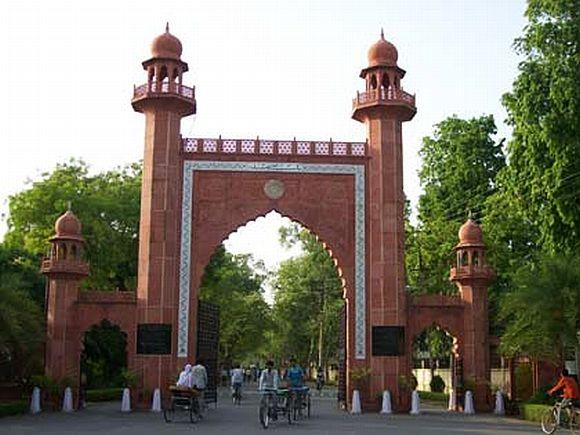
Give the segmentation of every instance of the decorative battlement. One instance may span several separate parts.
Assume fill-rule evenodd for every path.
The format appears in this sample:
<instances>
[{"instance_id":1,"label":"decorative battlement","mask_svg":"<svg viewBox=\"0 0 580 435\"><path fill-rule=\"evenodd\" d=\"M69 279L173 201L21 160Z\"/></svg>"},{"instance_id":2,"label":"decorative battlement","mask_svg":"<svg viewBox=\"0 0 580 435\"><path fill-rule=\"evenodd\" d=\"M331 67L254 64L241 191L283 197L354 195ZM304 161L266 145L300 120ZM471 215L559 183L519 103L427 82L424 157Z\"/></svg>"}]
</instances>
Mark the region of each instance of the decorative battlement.
<instances>
[{"instance_id":1,"label":"decorative battlement","mask_svg":"<svg viewBox=\"0 0 580 435\"><path fill-rule=\"evenodd\" d=\"M172 82L162 82L159 88L156 82L151 82L135 87L134 90L133 99L139 99L154 94L171 94L183 97L195 101L195 88Z\"/></svg>"},{"instance_id":2,"label":"decorative battlement","mask_svg":"<svg viewBox=\"0 0 580 435\"><path fill-rule=\"evenodd\" d=\"M85 304L136 304L136 292L132 291L102 291L92 290L90 291L80 291L79 296L78 303Z\"/></svg>"},{"instance_id":3,"label":"decorative battlement","mask_svg":"<svg viewBox=\"0 0 580 435\"><path fill-rule=\"evenodd\" d=\"M41 272L45 274L63 274L85 276L89 276L90 268L86 262L75 259L65 259L47 258L42 261Z\"/></svg>"},{"instance_id":4,"label":"decorative battlement","mask_svg":"<svg viewBox=\"0 0 580 435\"><path fill-rule=\"evenodd\" d=\"M483 281L487 282L491 281L495 278L495 274L494 269L487 265L480 266L474 265L465 265L467 266L452 267L450 271L450 281L472 280Z\"/></svg>"},{"instance_id":5,"label":"decorative battlement","mask_svg":"<svg viewBox=\"0 0 580 435\"><path fill-rule=\"evenodd\" d=\"M415 96L408 93L401 89L390 87L386 89L382 86L381 89L377 89L364 92L357 92L357 96L353 100L353 109L355 109L362 105L379 103L384 102L397 102L406 104L415 107Z\"/></svg>"},{"instance_id":6,"label":"decorative battlement","mask_svg":"<svg viewBox=\"0 0 580 435\"><path fill-rule=\"evenodd\" d=\"M300 141L292 140L284 141L253 139L244 139L240 140L234 139L182 138L182 149L184 153L201 154L207 153L251 155L273 155L296 156L323 156L346 157L365 157L367 154L367 143L363 142L306 141Z\"/></svg>"}]
</instances>

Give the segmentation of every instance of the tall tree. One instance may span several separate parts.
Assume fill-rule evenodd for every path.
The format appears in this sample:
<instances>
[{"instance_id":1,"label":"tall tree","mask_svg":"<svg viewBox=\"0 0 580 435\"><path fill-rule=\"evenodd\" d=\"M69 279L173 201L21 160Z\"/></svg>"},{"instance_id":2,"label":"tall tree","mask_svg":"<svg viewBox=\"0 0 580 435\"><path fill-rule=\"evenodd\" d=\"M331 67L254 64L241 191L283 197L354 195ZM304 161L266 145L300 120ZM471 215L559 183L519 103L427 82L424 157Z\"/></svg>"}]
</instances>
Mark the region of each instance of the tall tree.
<instances>
[{"instance_id":1,"label":"tall tree","mask_svg":"<svg viewBox=\"0 0 580 435\"><path fill-rule=\"evenodd\" d=\"M235 361L246 361L257 355L265 340L266 333L270 328L270 308L264 300L262 286L265 276L260 270L264 267L253 264L250 255L232 255L221 245L214 254L206 267L200 288L200 299L217 305L220 309L220 328L219 349L220 359L224 364L228 365Z\"/></svg>"},{"instance_id":2,"label":"tall tree","mask_svg":"<svg viewBox=\"0 0 580 435\"><path fill-rule=\"evenodd\" d=\"M410 239L407 244L408 259L407 264L410 288L412 292L429 293L454 293L455 289L448 279L449 269L453 261L452 247L457 243L457 231L466 218L469 212L474 212L476 217L481 217L484 201L495 190L495 176L506 165L502 150L502 142L496 142L492 137L497 131L492 115L466 120L461 119L455 116L448 118L436 125L433 137L424 137L421 151L422 165L418 175L424 192L419 199L418 226L414 232L407 228Z\"/></svg>"},{"instance_id":3,"label":"tall tree","mask_svg":"<svg viewBox=\"0 0 580 435\"><path fill-rule=\"evenodd\" d=\"M275 279L275 301L273 309L273 317L276 327L273 346L279 355L287 357L294 356L304 364L324 366L336 358L338 346L339 314L344 302L342 298L342 284L333 260L315 235L297 225L280 228L280 239L282 244L288 246L301 245L304 254L281 263Z\"/></svg>"},{"instance_id":4,"label":"tall tree","mask_svg":"<svg viewBox=\"0 0 580 435\"><path fill-rule=\"evenodd\" d=\"M578 252L580 245L580 88L580 3L576 0L529 0L526 15L529 21L522 37L515 41L516 51L524 58L519 67L519 74L514 82L512 91L504 95L503 101L508 113L508 122L513 128L513 136L507 147L509 166L510 191L513 202L518 202L527 221L537 228L538 243L548 252Z\"/></svg>"},{"instance_id":5,"label":"tall tree","mask_svg":"<svg viewBox=\"0 0 580 435\"><path fill-rule=\"evenodd\" d=\"M31 184L29 188L10 197L9 204L8 230L4 242L7 247L22 249L33 255L42 256L48 249L48 240L54 233L54 222L67 208L69 202L83 225L83 233L88 245L87 253L91 266L91 274L87 281L86 285L94 288L105 289L120 288L135 289L136 277L140 207L141 168L138 164L94 175L90 175L88 165L81 161L72 160L68 163L60 164L50 173L44 173L40 180Z\"/></svg>"}]
</instances>

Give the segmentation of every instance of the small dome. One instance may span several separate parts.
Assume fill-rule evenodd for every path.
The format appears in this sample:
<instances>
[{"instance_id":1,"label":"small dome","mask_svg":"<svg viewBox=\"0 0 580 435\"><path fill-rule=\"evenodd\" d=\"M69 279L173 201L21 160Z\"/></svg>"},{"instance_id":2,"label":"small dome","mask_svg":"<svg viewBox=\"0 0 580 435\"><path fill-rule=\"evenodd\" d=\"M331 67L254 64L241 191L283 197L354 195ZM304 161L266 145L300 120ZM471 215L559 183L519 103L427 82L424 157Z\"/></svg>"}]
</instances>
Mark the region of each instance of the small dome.
<instances>
[{"instance_id":1,"label":"small dome","mask_svg":"<svg viewBox=\"0 0 580 435\"><path fill-rule=\"evenodd\" d=\"M57 237L62 237L81 238L81 231L82 227L81 223L71 210L68 210L56 220L55 225L55 231Z\"/></svg>"},{"instance_id":2,"label":"small dome","mask_svg":"<svg viewBox=\"0 0 580 435\"><path fill-rule=\"evenodd\" d=\"M156 37L153 41L151 45L151 52L153 58L166 58L179 60L182 53L182 44L178 38L169 33L169 28L168 24L167 24L165 33Z\"/></svg>"},{"instance_id":3,"label":"small dome","mask_svg":"<svg viewBox=\"0 0 580 435\"><path fill-rule=\"evenodd\" d=\"M469 218L460 228L458 234L460 244L483 244L482 233L481 228L473 219Z\"/></svg>"},{"instance_id":4,"label":"small dome","mask_svg":"<svg viewBox=\"0 0 580 435\"><path fill-rule=\"evenodd\" d=\"M396 47L391 43L385 40L383 32L381 30L381 39L371 46L368 52L368 57L369 67L382 66L397 66L398 53Z\"/></svg>"}]
</instances>

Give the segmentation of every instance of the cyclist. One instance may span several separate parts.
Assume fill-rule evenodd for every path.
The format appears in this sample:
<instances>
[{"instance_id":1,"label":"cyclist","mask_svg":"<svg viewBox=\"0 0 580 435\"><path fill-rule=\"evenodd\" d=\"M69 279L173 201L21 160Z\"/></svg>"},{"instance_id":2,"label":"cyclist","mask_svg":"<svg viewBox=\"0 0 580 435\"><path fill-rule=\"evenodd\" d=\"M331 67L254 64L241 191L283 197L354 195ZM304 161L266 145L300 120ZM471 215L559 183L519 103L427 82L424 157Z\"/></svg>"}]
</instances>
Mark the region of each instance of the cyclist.
<instances>
[{"instance_id":1,"label":"cyclist","mask_svg":"<svg viewBox=\"0 0 580 435\"><path fill-rule=\"evenodd\" d=\"M286 370L285 377L289 383L291 388L299 388L303 386L304 380L304 373L302 368L298 364L294 358L291 358L289 362L291 366Z\"/></svg>"},{"instance_id":2,"label":"cyclist","mask_svg":"<svg viewBox=\"0 0 580 435\"><path fill-rule=\"evenodd\" d=\"M258 389L262 392L277 390L279 385L279 380L278 371L274 367L274 363L271 359L266 362L266 368L262 372L259 380L259 384ZM271 396L272 398L272 405L275 410L277 407L277 396L275 393ZM273 420L277 420L277 414L275 411L272 416ZM265 397L264 395L262 401Z\"/></svg>"},{"instance_id":3,"label":"cyclist","mask_svg":"<svg viewBox=\"0 0 580 435\"><path fill-rule=\"evenodd\" d=\"M324 376L324 372L322 367L318 367L317 371L316 382L316 387L319 393L320 394L325 382Z\"/></svg>"},{"instance_id":4,"label":"cyclist","mask_svg":"<svg viewBox=\"0 0 580 435\"><path fill-rule=\"evenodd\" d=\"M259 382L259 390L272 389L277 389L279 384L279 378L278 373L276 369L274 369L274 362L270 359L266 364L266 368L262 371Z\"/></svg>"},{"instance_id":5,"label":"cyclist","mask_svg":"<svg viewBox=\"0 0 580 435\"><path fill-rule=\"evenodd\" d=\"M239 364L235 364L231 374L231 380L232 396L235 397L236 393L241 397L241 391L244 379L244 373Z\"/></svg>"},{"instance_id":6,"label":"cyclist","mask_svg":"<svg viewBox=\"0 0 580 435\"><path fill-rule=\"evenodd\" d=\"M546 393L549 395L551 395L560 390L562 390L562 395L563 399L561 404L563 408L574 405L574 402L580 400L580 389L577 382L574 378L570 376L568 370L564 368L560 373L560 377L556 385Z\"/></svg>"}]
</instances>

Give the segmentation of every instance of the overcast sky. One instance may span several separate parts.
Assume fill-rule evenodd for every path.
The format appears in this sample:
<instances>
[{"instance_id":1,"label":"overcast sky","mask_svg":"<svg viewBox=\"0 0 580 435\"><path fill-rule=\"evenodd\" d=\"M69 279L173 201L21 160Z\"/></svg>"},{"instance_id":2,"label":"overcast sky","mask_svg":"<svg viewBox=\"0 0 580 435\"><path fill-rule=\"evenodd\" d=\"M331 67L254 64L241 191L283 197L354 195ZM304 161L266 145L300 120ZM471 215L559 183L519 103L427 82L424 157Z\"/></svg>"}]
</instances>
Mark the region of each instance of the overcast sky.
<instances>
[{"instance_id":1,"label":"overcast sky","mask_svg":"<svg viewBox=\"0 0 580 435\"><path fill-rule=\"evenodd\" d=\"M84 159L96 172L142 159L144 127L143 116L132 111L130 104L133 86L147 80L140 63L149 57L149 45L169 20L171 32L181 39L184 49L182 58L190 65L183 82L196 86L198 115L182 121L183 136L287 139L364 141L365 127L350 119L352 96L365 85L357 75L366 64L366 53L384 26L385 37L399 49L399 65L408 72L402 83L404 89L417 95L417 116L404 126L405 191L415 206L420 190L417 178L421 137L431 134L433 125L448 116L472 117L490 113L495 116L501 138L509 135L500 98L510 88L517 71L518 59L511 46L524 27L524 0L381 0L323 1L319 0L167 1L40 1L10 0L2 4L0 16L0 39L4 41L0 72L3 102L0 106L0 212L6 213L8 196L26 187L26 183L72 157ZM231 236L227 248L234 252L251 252L271 265L288 256L277 245L276 230L281 220L269 218L240 230ZM5 219L1 219L0 235L6 231Z\"/></svg>"}]
</instances>

